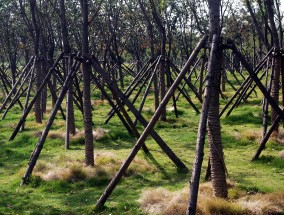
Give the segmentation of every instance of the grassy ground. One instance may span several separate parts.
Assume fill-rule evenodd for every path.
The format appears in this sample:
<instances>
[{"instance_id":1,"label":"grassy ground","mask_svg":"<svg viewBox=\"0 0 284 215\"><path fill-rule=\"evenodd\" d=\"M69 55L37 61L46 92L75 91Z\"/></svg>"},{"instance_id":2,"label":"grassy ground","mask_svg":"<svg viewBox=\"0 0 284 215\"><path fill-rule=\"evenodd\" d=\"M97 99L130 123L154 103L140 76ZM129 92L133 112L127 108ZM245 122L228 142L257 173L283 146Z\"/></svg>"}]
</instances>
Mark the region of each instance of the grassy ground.
<instances>
[{"instance_id":1,"label":"grassy ground","mask_svg":"<svg viewBox=\"0 0 284 215\"><path fill-rule=\"evenodd\" d=\"M21 111L18 107L12 108L5 120L0 121L0 214L89 214L93 213L94 206L97 200L103 192L109 181L122 162L126 158L135 142L135 138L130 135L116 116L107 125L103 124L110 106L105 102L94 101L94 108L93 113L94 129L100 127L107 131L106 135L95 142L96 165L93 170L95 177L86 176L86 172L76 171L84 175L77 174L77 178L62 180L53 180L45 181L34 175L29 185L20 187L20 182L26 168L30 156L38 140L38 132L43 130L46 121L51 110L49 109L42 124L35 123L33 113L28 117L25 132L19 133L13 142L8 140L21 115ZM267 192L284 191L284 162L276 156L284 147L275 141L270 141L259 160L255 162L249 162L257 148L261 133L261 98L253 96L248 103L241 104L229 117L222 117L222 133L226 165L228 170L228 178L232 181L242 190L246 192ZM184 173L178 172L174 165L153 140L149 137L146 143L151 152L151 156L146 157L142 151L137 155L138 158L109 198L103 211L95 214L143 214L139 206L138 200L143 190L158 187L163 187L173 191L182 189L188 185L191 173ZM182 97L178 102L179 118L175 118L173 111L168 111L168 122L159 122L155 127L159 134L188 167L191 171L194 158L196 135L199 116ZM84 142L82 137L72 139L71 150L65 150L62 135L64 131L64 122L59 114L58 114L51 133L44 146L38 163L45 167L50 166L55 169L73 161L80 165L84 158ZM149 120L153 113L153 99L151 95L147 101L147 106L143 112L144 116ZM76 125L79 131L82 131L82 117L79 111L76 111ZM206 145L202 177L204 178L208 156L208 149ZM200 109L201 105L192 97ZM225 93L228 98L233 92ZM139 131L142 132L142 126L138 125ZM227 103L222 99L222 105ZM102 170L96 172L96 168Z\"/></svg>"}]
</instances>

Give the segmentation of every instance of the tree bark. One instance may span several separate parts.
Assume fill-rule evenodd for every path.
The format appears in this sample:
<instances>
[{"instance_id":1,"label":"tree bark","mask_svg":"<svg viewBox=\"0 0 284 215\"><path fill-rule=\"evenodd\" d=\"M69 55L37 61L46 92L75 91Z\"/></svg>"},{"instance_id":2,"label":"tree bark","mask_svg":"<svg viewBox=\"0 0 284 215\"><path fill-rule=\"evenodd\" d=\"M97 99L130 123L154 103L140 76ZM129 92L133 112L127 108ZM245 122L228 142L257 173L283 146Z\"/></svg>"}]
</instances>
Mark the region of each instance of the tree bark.
<instances>
[{"instance_id":1,"label":"tree bark","mask_svg":"<svg viewBox=\"0 0 284 215\"><path fill-rule=\"evenodd\" d=\"M36 87L37 92L42 82L41 68L39 52L40 40L39 42L40 36L40 28L38 25L38 23L36 15L36 0L30 0L30 10L32 17L32 21L34 29L35 36L34 37L34 55L36 59L35 66ZM42 123L42 117L41 98L41 94L37 99L35 103L34 107L36 122L41 123Z\"/></svg>"},{"instance_id":2,"label":"tree bark","mask_svg":"<svg viewBox=\"0 0 284 215\"><path fill-rule=\"evenodd\" d=\"M224 164L223 150L221 138L221 130L219 114L219 108L220 106L219 101L220 81L222 58L222 53L220 33L220 0L208 0L209 7L210 21L210 37L215 34L217 38L216 39L219 44L215 53L215 62L209 62L215 65L214 72L214 76L212 86L213 86L209 108L208 117L208 135L209 149L211 169L211 174L213 190L213 194L218 197L225 198L227 197L228 193L226 181L225 162Z\"/></svg>"},{"instance_id":3,"label":"tree bark","mask_svg":"<svg viewBox=\"0 0 284 215\"><path fill-rule=\"evenodd\" d=\"M91 102L90 81L90 74L92 69L90 64L88 62L84 62L83 65L83 98L84 98L83 102L84 120L85 142L85 161L86 165L90 166L94 166L94 151L92 123L92 109ZM88 29L88 0L81 0L80 3L81 3L82 19L82 53L84 54L88 54L89 52Z\"/></svg>"},{"instance_id":4,"label":"tree bark","mask_svg":"<svg viewBox=\"0 0 284 215\"><path fill-rule=\"evenodd\" d=\"M280 46L278 34L274 20L274 14L272 6L273 6L273 0L265 0L266 7L267 9L268 17L272 33L272 37L273 41L274 49L273 57L275 58L274 61L274 76L272 80L271 93L272 98L276 101L277 105L279 102L280 80L281 63L281 59ZM273 123L276 119L278 114L272 107L271 112L271 123ZM273 136L278 136L279 125L278 127L278 125L274 127Z\"/></svg>"}]
</instances>

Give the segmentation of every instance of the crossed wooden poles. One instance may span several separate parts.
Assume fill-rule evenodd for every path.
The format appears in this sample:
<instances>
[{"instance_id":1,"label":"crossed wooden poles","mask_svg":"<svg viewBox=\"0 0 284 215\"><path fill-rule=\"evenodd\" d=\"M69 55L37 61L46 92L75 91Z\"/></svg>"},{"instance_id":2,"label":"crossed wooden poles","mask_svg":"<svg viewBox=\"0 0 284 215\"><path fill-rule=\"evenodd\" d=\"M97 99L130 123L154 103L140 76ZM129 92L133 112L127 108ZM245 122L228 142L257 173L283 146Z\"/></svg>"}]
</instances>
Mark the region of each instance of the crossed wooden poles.
<instances>
[{"instance_id":1,"label":"crossed wooden poles","mask_svg":"<svg viewBox=\"0 0 284 215\"><path fill-rule=\"evenodd\" d=\"M143 68L137 73L133 80L126 89L123 93L128 98L134 93L136 88L139 88L133 99L132 103L133 105L146 85L145 91L140 104L138 110L140 114L143 108L151 86L153 82L155 74L157 78L157 69L160 62L166 59L162 59L162 56L160 56L152 63L147 62ZM184 82L182 87L178 86L177 88L179 92L178 96L172 95L174 109L175 111L175 115L178 116L177 108L176 103L181 93L184 97L197 113L199 113L198 109L191 99L187 92L184 89L187 84L192 91L201 103L202 99L200 95L197 91L193 84L189 80L189 78L183 78ZM168 58L166 61L168 66L165 73L167 77L169 87L173 83L173 75L177 75L180 71ZM105 124L107 124L115 114L114 109L111 109L106 120L105 119ZM135 126L138 120L137 121L137 117L134 122ZM189 76L192 74L190 72Z\"/></svg>"},{"instance_id":2,"label":"crossed wooden poles","mask_svg":"<svg viewBox=\"0 0 284 215\"><path fill-rule=\"evenodd\" d=\"M192 64L200 50L204 45L207 37L204 37L192 54L185 66L180 72L156 111L149 124L145 119L118 87L116 81L111 79L105 71L100 66L99 62L91 55L82 56L79 54L75 57L76 61L74 61L73 65L68 69L68 73L62 86L61 91L58 96L53 110L48 120L45 128L31 156L27 169L23 178L21 184L27 183L32 172L35 166L53 122L68 89L68 85L74 78L81 63L90 63L100 76L103 77L110 90L111 91L116 102L116 106L108 95L104 90L97 77L92 73L91 75L98 88L101 90L105 97L109 102L115 112L126 126L138 139L130 154L121 168L109 185L106 190L97 203L97 207L102 206L117 184L136 155L142 146L146 153L148 149L147 149L144 142L149 134L154 138L157 143L179 169L186 171L189 169L184 164L167 145L157 133L154 129L154 127L160 116L162 108L164 108L178 87L179 83L184 79L186 74L189 70L190 65ZM32 107L40 92L37 93L27 106L20 120L10 138L10 140L13 140L19 131ZM140 136L135 126L124 107L125 104L136 117L136 119L146 128ZM38 91L40 91L44 88L51 76L54 72L57 65L63 57L63 53L62 53L47 74L43 82Z\"/></svg>"},{"instance_id":3,"label":"crossed wooden poles","mask_svg":"<svg viewBox=\"0 0 284 215\"><path fill-rule=\"evenodd\" d=\"M21 184L27 183L32 172L35 166L55 117L66 94L68 89L68 84L76 79L76 72L82 63L90 63L97 73L97 77L94 73L90 74L93 80L109 102L113 109L112 112L116 113L129 132L133 133L138 139L132 150L120 169L109 184L97 203L95 208L101 208L117 185L125 172L138 152L142 148L148 154L148 150L145 144L145 141L148 135L152 136L161 148L178 168L187 171L189 170L184 164L167 145L157 133L154 129L163 109L172 97L177 89L182 93L180 86L179 86L182 80L189 80L185 77L201 49L203 48L207 40L207 36L204 36L197 46L180 72L177 72L177 76L170 87L167 93L163 99L149 122L148 123L141 114L141 109L137 110L129 99L129 97L119 89L115 80L111 79L107 73L101 68L99 61L90 55L86 55L82 56L79 52L76 56L72 56L76 59L69 68L58 97L56 98L56 102L53 110L48 120L46 127L41 136L32 154L26 171ZM233 42L229 41L227 45L239 59L250 75L250 77L266 98L268 102L278 113L278 117L267 133L263 140L268 139L274 125L282 119L284 121L284 115L282 111L261 82L256 73L260 66L253 69L236 47ZM19 131L32 107L37 97L38 93L35 96L26 107L20 120L10 138L11 141ZM139 133L124 107L124 104L133 113L136 118L145 128L141 135ZM40 92L48 82L49 84L49 79L56 69L56 67L62 58L64 54L62 53L47 74L42 84L39 89ZM98 76L103 77L117 104L115 104L112 100L103 87L98 77ZM151 78L154 74L148 75L148 87L151 83ZM254 156L254 160L261 153L259 152ZM30 80L32 80L33 76L30 76Z\"/></svg>"},{"instance_id":4,"label":"crossed wooden poles","mask_svg":"<svg viewBox=\"0 0 284 215\"><path fill-rule=\"evenodd\" d=\"M41 151L48 133L55 118L55 116L61 104L66 93L68 88L68 84L74 76L76 72L75 68L79 66L80 62L88 60L99 74L104 78L109 88L112 92L115 99L129 126L131 131L139 138L139 133L133 125L129 117L122 104L122 101L131 110L143 126L147 127L147 122L141 114L137 111L133 105L118 88L115 81L111 80L108 75L104 70L102 70L99 64L95 59L90 56L84 56L86 59L78 57L78 59L69 71L55 105L53 110L47 123L46 129L44 131L30 159L28 167L26 172L23 178L22 184L26 183L31 174L34 167ZM187 170L187 167L183 163L174 153L167 145L162 139L155 131L156 130L152 129L148 131L156 141L163 150L177 166L179 168ZM26 112L23 115L20 121L16 127L10 139L12 140L15 136L19 130L19 128L25 119L28 113L33 105L36 95L29 105ZM43 88L46 81L51 75L54 70L54 67L52 67L47 75L40 88L40 90ZM111 101L111 100L103 90L103 92L110 103L116 111L117 109ZM102 89L102 87L93 74L91 75L99 88ZM145 144L141 144L141 146ZM135 147L139 150L139 148Z\"/></svg>"},{"instance_id":5,"label":"crossed wooden poles","mask_svg":"<svg viewBox=\"0 0 284 215\"><path fill-rule=\"evenodd\" d=\"M266 99L273 109L277 112L278 116L277 117L263 138L261 142L257 151L253 157L252 160L256 160L259 156L261 152L264 148L266 143L273 131L277 124L282 120L284 121L284 113L283 109L281 109L277 103L271 96L269 92L264 85L263 85L258 77L256 71L258 70L252 68L251 66L242 55L235 45L232 41L228 41L228 46L234 53L239 59L243 65L249 73L250 77L254 82L260 90ZM283 60L283 55L282 58Z\"/></svg>"}]
</instances>

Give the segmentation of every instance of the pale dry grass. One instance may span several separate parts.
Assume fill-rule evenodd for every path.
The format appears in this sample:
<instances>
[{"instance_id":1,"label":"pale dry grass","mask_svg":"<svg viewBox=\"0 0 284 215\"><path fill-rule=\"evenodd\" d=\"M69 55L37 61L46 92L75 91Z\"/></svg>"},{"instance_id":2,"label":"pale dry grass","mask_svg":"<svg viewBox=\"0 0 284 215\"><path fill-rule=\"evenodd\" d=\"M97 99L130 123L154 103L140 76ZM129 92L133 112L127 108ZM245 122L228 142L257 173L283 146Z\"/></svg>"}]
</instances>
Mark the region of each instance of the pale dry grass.
<instances>
[{"instance_id":1,"label":"pale dry grass","mask_svg":"<svg viewBox=\"0 0 284 215\"><path fill-rule=\"evenodd\" d=\"M283 213L284 211L284 192L280 192L278 193L258 194L244 197L238 200L237 203L248 210L250 213L255 215L272 214Z\"/></svg>"},{"instance_id":2,"label":"pale dry grass","mask_svg":"<svg viewBox=\"0 0 284 215\"><path fill-rule=\"evenodd\" d=\"M159 188L150 190L147 190L143 192L139 201L143 210L148 214L162 214L170 201L172 200L175 194L174 192L171 192L164 188L160 188L162 187Z\"/></svg>"},{"instance_id":3,"label":"pale dry grass","mask_svg":"<svg viewBox=\"0 0 284 215\"><path fill-rule=\"evenodd\" d=\"M146 160L138 158L135 158L132 162L128 169L126 173L126 175L130 175L137 174L145 172L149 173L153 173L159 170L154 166L149 164Z\"/></svg>"},{"instance_id":4,"label":"pale dry grass","mask_svg":"<svg viewBox=\"0 0 284 215\"><path fill-rule=\"evenodd\" d=\"M174 106L169 106L171 107L167 107L167 111L172 112L176 111L175 110Z\"/></svg>"},{"instance_id":5,"label":"pale dry grass","mask_svg":"<svg viewBox=\"0 0 284 215\"><path fill-rule=\"evenodd\" d=\"M284 150L280 151L278 155L279 157L284 159Z\"/></svg>"},{"instance_id":6,"label":"pale dry grass","mask_svg":"<svg viewBox=\"0 0 284 215\"><path fill-rule=\"evenodd\" d=\"M58 158L53 160L53 162L49 162L39 161L35 167L34 171L34 175L39 176L44 180L46 181L57 180L63 180L78 181L93 177L96 173L96 169L91 167L85 166L84 163L78 160L71 160L73 159L65 156L61 156Z\"/></svg>"},{"instance_id":7,"label":"pale dry grass","mask_svg":"<svg viewBox=\"0 0 284 215\"><path fill-rule=\"evenodd\" d=\"M231 199L227 200L213 197L213 193L212 188L210 183L200 184L197 206L197 214L202 215L215 215L219 214L236 215L245 215L276 214L284 211L284 192L282 193L259 194L247 196L236 199ZM149 214L170 215L174 214L177 215L181 214L185 214L188 204L188 189L184 189L181 191L172 192L166 189L162 188L155 188L157 189L148 190L143 192L139 201L142 209L145 213ZM230 182L229 187L234 185Z\"/></svg>"},{"instance_id":8,"label":"pale dry grass","mask_svg":"<svg viewBox=\"0 0 284 215\"><path fill-rule=\"evenodd\" d=\"M48 137L52 139L60 139L64 140L65 139L66 133L63 131L60 130L56 131L52 130L48 132ZM98 127L99 128L95 128L97 129L93 131L93 136L95 140L99 140L106 136L109 131ZM84 131L78 131L76 128L76 132L75 135L70 135L70 139L73 140L84 139L85 137ZM42 131L36 131L38 132L34 132L34 136L40 138L42 134Z\"/></svg>"},{"instance_id":9,"label":"pale dry grass","mask_svg":"<svg viewBox=\"0 0 284 215\"><path fill-rule=\"evenodd\" d=\"M48 181L53 180L65 180L78 181L88 179L95 177L106 177L110 178L114 176L119 169L123 161L119 159L111 152L100 152L95 154L94 158L95 160L95 166L93 167L86 166L82 160L73 157L62 155L56 158L49 162L45 161L38 161L33 173L37 176L39 176L44 180ZM147 171L151 172L156 171L156 168L151 166L146 160L135 158L126 174L126 176L143 173Z\"/></svg>"},{"instance_id":10,"label":"pale dry grass","mask_svg":"<svg viewBox=\"0 0 284 215\"><path fill-rule=\"evenodd\" d=\"M233 135L237 140L246 140L254 142L259 142L261 139L262 135L262 131L247 129L249 130L241 131L235 131Z\"/></svg>"},{"instance_id":11,"label":"pale dry grass","mask_svg":"<svg viewBox=\"0 0 284 215\"><path fill-rule=\"evenodd\" d=\"M280 145L284 145L284 131L282 127L279 127L279 129L278 133L275 133L273 132L270 137L270 140Z\"/></svg>"},{"instance_id":12,"label":"pale dry grass","mask_svg":"<svg viewBox=\"0 0 284 215\"><path fill-rule=\"evenodd\" d=\"M242 136L246 138L250 141L260 141L262 136L262 132L260 131L251 130L247 130L242 132Z\"/></svg>"}]
</instances>

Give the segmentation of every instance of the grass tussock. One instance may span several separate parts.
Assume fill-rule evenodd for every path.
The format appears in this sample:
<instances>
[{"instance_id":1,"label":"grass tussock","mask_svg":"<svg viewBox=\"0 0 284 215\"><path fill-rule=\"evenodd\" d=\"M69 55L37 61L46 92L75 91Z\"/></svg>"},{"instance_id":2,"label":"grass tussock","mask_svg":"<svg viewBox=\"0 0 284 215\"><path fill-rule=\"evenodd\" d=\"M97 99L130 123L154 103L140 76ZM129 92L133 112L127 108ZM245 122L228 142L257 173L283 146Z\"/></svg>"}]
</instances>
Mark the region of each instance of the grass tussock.
<instances>
[{"instance_id":1,"label":"grass tussock","mask_svg":"<svg viewBox=\"0 0 284 215\"><path fill-rule=\"evenodd\" d=\"M86 166L83 161L75 158L62 155L52 160L52 162L43 161L39 161L35 167L34 171L34 175L39 177L46 181L56 180L75 181L80 181L96 177L100 177L109 178L113 177L120 167L123 161L117 158L113 153L109 152L100 152L95 155L95 166L93 167ZM155 167L153 167L146 161L142 159L136 158L133 161L126 174L126 176L130 176L136 174L152 171L152 172L156 170Z\"/></svg>"},{"instance_id":2,"label":"grass tussock","mask_svg":"<svg viewBox=\"0 0 284 215\"><path fill-rule=\"evenodd\" d=\"M48 136L49 138L54 139L60 139L64 140L66 135L66 133L65 132L60 130L58 131L51 130L53 131L49 131ZM101 128L96 128L95 132L94 130L93 132L93 136L95 140L99 140L106 136L109 131ZM81 131L76 130L76 134L74 135L70 134L71 141L75 141L80 139L84 139L85 136L84 131L79 132ZM35 137L40 138L42 134L42 131L38 131L34 133L34 135Z\"/></svg>"},{"instance_id":3,"label":"grass tussock","mask_svg":"<svg viewBox=\"0 0 284 215\"><path fill-rule=\"evenodd\" d=\"M284 159L284 150L283 150L279 152L278 156L283 159Z\"/></svg>"},{"instance_id":4,"label":"grass tussock","mask_svg":"<svg viewBox=\"0 0 284 215\"><path fill-rule=\"evenodd\" d=\"M260 131L250 130L245 130L247 131L243 131L241 134L243 139L244 138L252 142L256 142L260 141L260 140L262 136L261 132Z\"/></svg>"},{"instance_id":5,"label":"grass tussock","mask_svg":"<svg viewBox=\"0 0 284 215\"><path fill-rule=\"evenodd\" d=\"M246 213L246 209L237 204L228 201L224 199L218 198L208 198L203 202L201 202L201 204L203 203L204 204L202 208L202 214L224 214L241 215Z\"/></svg>"},{"instance_id":6,"label":"grass tussock","mask_svg":"<svg viewBox=\"0 0 284 215\"><path fill-rule=\"evenodd\" d=\"M154 166L149 164L146 160L138 158L135 158L132 162L128 169L126 173L126 175L132 175L141 173L145 172L152 173L156 172L158 169Z\"/></svg>"},{"instance_id":7,"label":"grass tussock","mask_svg":"<svg viewBox=\"0 0 284 215\"><path fill-rule=\"evenodd\" d=\"M199 190L199 194L197 206L197 214L204 215L216 215L220 214L235 215L248 215L275 214L284 212L284 192L280 193L260 194L245 196L244 192L237 192L235 187L230 187L229 192L237 193L239 195L233 195L235 198L224 199L213 197L213 193L211 183L205 183L200 185ZM141 195L139 202L143 211L148 214L158 214L163 215L178 214L185 214L188 204L188 189L184 189L181 191L172 192L163 188L155 189L144 191Z\"/></svg>"},{"instance_id":8,"label":"grass tussock","mask_svg":"<svg viewBox=\"0 0 284 215\"><path fill-rule=\"evenodd\" d=\"M280 192L278 193L258 194L244 197L238 200L237 203L248 210L250 214L258 215L267 214L276 214L283 213L284 211L284 192Z\"/></svg>"},{"instance_id":9,"label":"grass tussock","mask_svg":"<svg viewBox=\"0 0 284 215\"><path fill-rule=\"evenodd\" d=\"M274 141L281 145L284 145L284 131L282 130L280 130L276 139L275 137L276 140Z\"/></svg>"}]
</instances>

